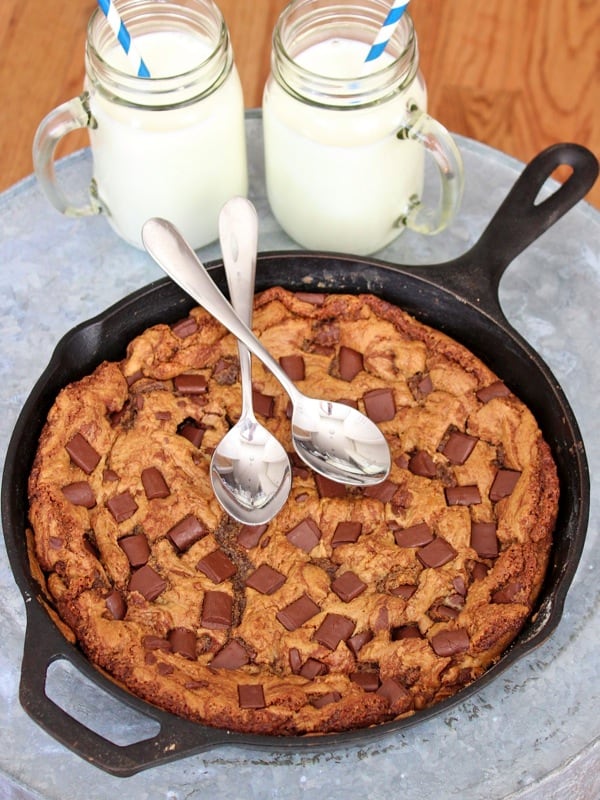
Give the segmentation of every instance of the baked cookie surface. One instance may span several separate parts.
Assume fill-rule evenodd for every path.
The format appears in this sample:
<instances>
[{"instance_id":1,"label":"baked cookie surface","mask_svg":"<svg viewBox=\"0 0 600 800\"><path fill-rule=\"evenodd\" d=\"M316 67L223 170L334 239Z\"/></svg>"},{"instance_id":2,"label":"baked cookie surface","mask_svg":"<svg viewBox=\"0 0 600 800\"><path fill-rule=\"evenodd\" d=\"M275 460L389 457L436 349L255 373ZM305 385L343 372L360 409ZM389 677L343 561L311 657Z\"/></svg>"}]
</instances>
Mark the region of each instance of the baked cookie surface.
<instances>
[{"instance_id":1,"label":"baked cookie surface","mask_svg":"<svg viewBox=\"0 0 600 800\"><path fill-rule=\"evenodd\" d=\"M560 490L552 455L530 411L483 363L461 345L374 296L291 293L276 286L256 297L253 329L305 394L353 403L379 424L390 444L393 468L387 481L364 490L335 483L316 475L291 452L288 398L273 377L254 360L253 379L257 414L290 452L294 478L289 502L267 527L243 527L227 518L213 495L208 472L213 449L239 415L241 403L236 341L200 307L174 326L156 325L132 341L122 362L101 364L92 374L64 388L49 413L29 481L30 515L37 565L45 575L45 590L89 659L138 696L176 714L211 726L264 734L325 733L376 724L431 706L478 678L506 649L532 612L547 567Z\"/></svg>"}]
</instances>

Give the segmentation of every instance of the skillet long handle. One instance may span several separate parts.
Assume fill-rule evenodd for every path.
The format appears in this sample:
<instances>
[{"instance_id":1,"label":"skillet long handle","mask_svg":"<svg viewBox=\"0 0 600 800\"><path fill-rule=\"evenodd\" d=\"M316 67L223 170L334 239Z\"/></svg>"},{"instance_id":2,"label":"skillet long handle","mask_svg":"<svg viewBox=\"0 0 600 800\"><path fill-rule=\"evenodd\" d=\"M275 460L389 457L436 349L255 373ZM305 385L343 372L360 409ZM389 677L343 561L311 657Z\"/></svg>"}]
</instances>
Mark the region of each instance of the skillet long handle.
<instances>
[{"instance_id":1,"label":"skillet long handle","mask_svg":"<svg viewBox=\"0 0 600 800\"><path fill-rule=\"evenodd\" d=\"M599 169L598 161L591 151L581 145L566 143L551 145L535 157L525 168L473 248L457 261L480 262L485 259L492 283L492 289L496 291L502 274L511 261L584 197L596 181ZM537 198L545 182L558 167L564 165L571 166L572 172L565 181L553 194L536 203Z\"/></svg>"}]
</instances>

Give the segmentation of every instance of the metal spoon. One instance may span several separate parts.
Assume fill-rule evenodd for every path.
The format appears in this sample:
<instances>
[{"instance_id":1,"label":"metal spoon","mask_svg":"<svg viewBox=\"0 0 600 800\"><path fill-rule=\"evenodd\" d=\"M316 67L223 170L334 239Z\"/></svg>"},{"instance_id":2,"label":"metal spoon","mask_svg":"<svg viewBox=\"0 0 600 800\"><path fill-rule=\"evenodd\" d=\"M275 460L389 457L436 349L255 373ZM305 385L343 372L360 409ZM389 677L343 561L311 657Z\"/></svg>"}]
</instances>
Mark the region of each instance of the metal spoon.
<instances>
[{"instance_id":1,"label":"metal spoon","mask_svg":"<svg viewBox=\"0 0 600 800\"><path fill-rule=\"evenodd\" d=\"M286 501L291 488L291 467L288 455L277 439L263 426L254 417L252 396L251 355L245 344L238 340L238 346L242 392L242 409L240 418L215 448L211 463L211 480L216 497L231 517L245 524L258 525L270 521L280 510ZM233 197L223 208L219 217L220 243L231 302L242 321L250 327L252 323L258 229L257 215L253 205L243 197Z\"/></svg>"},{"instance_id":2,"label":"metal spoon","mask_svg":"<svg viewBox=\"0 0 600 800\"><path fill-rule=\"evenodd\" d=\"M338 482L354 485L371 485L383 481L389 473L391 462L389 447L379 428L369 419L355 409L342 403L310 398L300 392L285 372L252 332L240 319L208 274L191 247L171 223L159 218L152 218L145 223L142 230L142 238L145 248L167 274L249 349L273 373L293 402L293 413L291 423L293 444L299 456L315 471Z\"/></svg>"}]
</instances>

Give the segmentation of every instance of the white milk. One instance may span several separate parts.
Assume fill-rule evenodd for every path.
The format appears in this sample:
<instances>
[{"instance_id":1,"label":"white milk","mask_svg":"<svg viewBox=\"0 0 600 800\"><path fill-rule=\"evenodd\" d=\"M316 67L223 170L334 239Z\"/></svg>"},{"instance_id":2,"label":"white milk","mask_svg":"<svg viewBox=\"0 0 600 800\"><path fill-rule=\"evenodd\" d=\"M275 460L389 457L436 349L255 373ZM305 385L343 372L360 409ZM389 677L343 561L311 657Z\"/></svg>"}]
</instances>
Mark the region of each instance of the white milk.
<instances>
[{"instance_id":1,"label":"white milk","mask_svg":"<svg viewBox=\"0 0 600 800\"><path fill-rule=\"evenodd\" d=\"M123 103L90 86L90 110L97 124L89 129L93 155L95 188L100 203L113 226L122 237L138 247L142 246L140 234L143 223L152 216L161 216L173 222L196 249L216 239L218 213L230 196L247 194L247 174L242 89L235 65L223 84L213 92L196 101L182 80L182 99L189 100L188 104L177 105L172 90L167 100L154 90L144 100L148 107ZM163 31L143 34L136 38L136 44L154 79L179 75L195 68L209 55L213 46L198 35L182 31ZM103 53L103 58L114 68L131 73L130 65L118 46ZM157 107L168 101L169 107Z\"/></svg>"},{"instance_id":2,"label":"white milk","mask_svg":"<svg viewBox=\"0 0 600 800\"><path fill-rule=\"evenodd\" d=\"M415 104L424 111L427 103L425 86L419 75L404 91L399 91L390 99L361 108L348 105L341 107L322 106L293 97L271 77L265 89L263 113L267 191L273 213L288 234L305 247L365 254L374 252L392 241L402 229L402 219L422 193L424 169L424 147L413 141L400 141L396 134L402 127L408 105ZM314 74L331 78L358 79L392 61L386 53L375 62L364 63L368 45L352 39L329 39L313 45L294 57L294 62Z\"/></svg>"}]
</instances>

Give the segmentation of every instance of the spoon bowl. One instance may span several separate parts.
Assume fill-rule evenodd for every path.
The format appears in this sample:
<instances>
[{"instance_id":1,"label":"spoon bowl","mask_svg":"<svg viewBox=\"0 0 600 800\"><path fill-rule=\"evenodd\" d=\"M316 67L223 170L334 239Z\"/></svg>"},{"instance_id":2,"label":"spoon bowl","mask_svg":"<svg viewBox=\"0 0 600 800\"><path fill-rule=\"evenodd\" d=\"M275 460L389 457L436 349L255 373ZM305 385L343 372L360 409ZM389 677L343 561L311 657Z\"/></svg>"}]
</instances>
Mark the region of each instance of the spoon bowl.
<instances>
[{"instance_id":1,"label":"spoon bowl","mask_svg":"<svg viewBox=\"0 0 600 800\"><path fill-rule=\"evenodd\" d=\"M263 426L258 423L254 415L252 400L251 355L247 347L238 340L242 405L240 418L218 444L211 460L210 476L215 495L224 509L231 517L244 524L257 525L269 522L280 510L286 501L291 488L291 468L288 455L277 439ZM219 233L224 265L232 306L246 325L251 326L252 319L258 233L258 222L255 209L244 197L233 197L223 208L219 216Z\"/></svg>"},{"instance_id":2,"label":"spoon bowl","mask_svg":"<svg viewBox=\"0 0 600 800\"><path fill-rule=\"evenodd\" d=\"M390 451L386 439L375 423L355 409L342 403L310 398L300 392L279 364L237 314L213 281L191 247L172 223L160 218L151 218L143 225L142 238L145 248L163 270L185 291L210 313L260 360L280 383L292 401L293 409L291 424L293 446L300 457L316 472L335 481L351 485L363 486L381 483L389 473L391 465Z\"/></svg>"}]
</instances>

